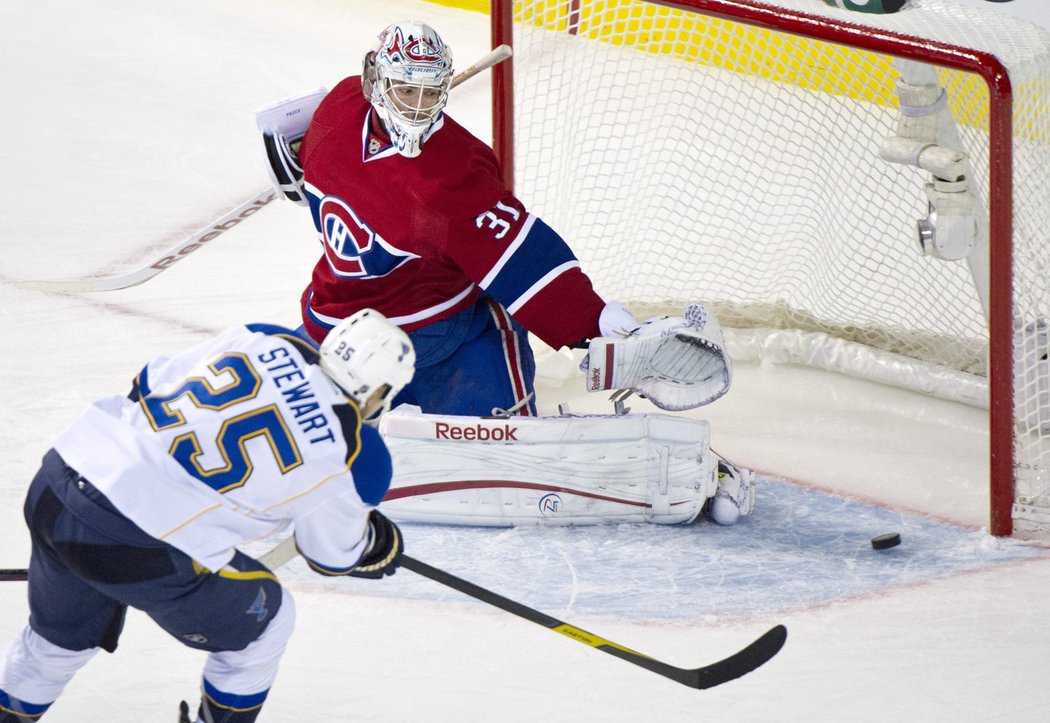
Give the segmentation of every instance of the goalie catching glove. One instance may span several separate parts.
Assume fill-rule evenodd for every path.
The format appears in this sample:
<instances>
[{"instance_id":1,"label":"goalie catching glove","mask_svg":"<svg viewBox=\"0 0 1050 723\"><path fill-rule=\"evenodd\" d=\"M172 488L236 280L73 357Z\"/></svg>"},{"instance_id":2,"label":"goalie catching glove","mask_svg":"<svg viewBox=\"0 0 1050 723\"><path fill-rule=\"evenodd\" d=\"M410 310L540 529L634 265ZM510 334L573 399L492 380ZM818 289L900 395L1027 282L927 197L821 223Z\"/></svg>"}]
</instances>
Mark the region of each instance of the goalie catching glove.
<instances>
[{"instance_id":1,"label":"goalie catching glove","mask_svg":"<svg viewBox=\"0 0 1050 723\"><path fill-rule=\"evenodd\" d=\"M628 389L649 400L660 409L675 411L690 409L711 403L728 391L731 383L732 369L722 330L717 318L701 304L691 304L686 308L684 317L657 317L640 324L625 337L605 336L591 340L581 366L588 391Z\"/></svg>"},{"instance_id":2,"label":"goalie catching glove","mask_svg":"<svg viewBox=\"0 0 1050 723\"><path fill-rule=\"evenodd\" d=\"M402 536L397 525L377 510L371 510L368 526L371 540L361 560L347 574L351 576L372 579L379 579L386 575L393 575L399 566L403 550Z\"/></svg>"}]
</instances>

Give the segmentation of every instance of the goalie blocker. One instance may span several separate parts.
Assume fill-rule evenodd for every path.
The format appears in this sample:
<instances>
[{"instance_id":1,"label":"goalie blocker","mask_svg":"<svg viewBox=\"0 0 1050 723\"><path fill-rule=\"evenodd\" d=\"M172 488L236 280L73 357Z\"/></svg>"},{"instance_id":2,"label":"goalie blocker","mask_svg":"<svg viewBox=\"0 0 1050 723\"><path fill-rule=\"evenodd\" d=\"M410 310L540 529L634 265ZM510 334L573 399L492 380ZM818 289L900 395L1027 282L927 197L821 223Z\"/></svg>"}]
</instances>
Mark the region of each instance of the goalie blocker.
<instances>
[{"instance_id":1,"label":"goalie blocker","mask_svg":"<svg viewBox=\"0 0 1050 723\"><path fill-rule=\"evenodd\" d=\"M298 148L310 124L314 113L327 93L327 89L321 87L306 93L290 97L261 108L256 112L256 124L262 135L267 161L267 169L272 185L289 200L299 205L307 205L303 179L303 170L298 159Z\"/></svg>"},{"instance_id":2,"label":"goalie blocker","mask_svg":"<svg viewBox=\"0 0 1050 723\"><path fill-rule=\"evenodd\" d=\"M591 524L609 522L648 522L670 524L691 522L699 515L707 499L716 495L718 467L709 448L708 422L659 414L489 418L425 414L405 404L382 416L379 429L395 461L392 485L382 504L387 514L398 521L495 526Z\"/></svg>"}]
</instances>

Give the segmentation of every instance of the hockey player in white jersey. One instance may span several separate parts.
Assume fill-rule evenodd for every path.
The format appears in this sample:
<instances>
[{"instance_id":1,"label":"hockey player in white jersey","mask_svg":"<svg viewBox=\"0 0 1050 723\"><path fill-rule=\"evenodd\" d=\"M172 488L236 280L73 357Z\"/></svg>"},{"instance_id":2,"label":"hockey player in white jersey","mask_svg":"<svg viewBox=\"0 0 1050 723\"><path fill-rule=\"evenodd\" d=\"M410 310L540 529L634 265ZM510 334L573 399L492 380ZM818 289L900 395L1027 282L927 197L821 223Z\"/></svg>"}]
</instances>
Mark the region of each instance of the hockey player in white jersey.
<instances>
[{"instance_id":1,"label":"hockey player in white jersey","mask_svg":"<svg viewBox=\"0 0 1050 723\"><path fill-rule=\"evenodd\" d=\"M93 403L56 438L30 488L24 508L33 543L28 578L30 622L0 662L0 723L35 721L47 711L76 672L100 650L115 650L128 606L141 609L181 643L208 652L196 721L248 723L256 719L272 684L295 620L293 599L271 571L237 547L293 525L298 552L320 574L380 578L396 571L403 546L399 529L376 509L391 480L391 457L375 429L365 421L383 410L414 373L414 351L407 335L373 310L363 310L339 323L318 350L287 329L265 325L237 326L172 358L156 357L141 370L128 397L105 397Z\"/></svg>"}]
</instances>

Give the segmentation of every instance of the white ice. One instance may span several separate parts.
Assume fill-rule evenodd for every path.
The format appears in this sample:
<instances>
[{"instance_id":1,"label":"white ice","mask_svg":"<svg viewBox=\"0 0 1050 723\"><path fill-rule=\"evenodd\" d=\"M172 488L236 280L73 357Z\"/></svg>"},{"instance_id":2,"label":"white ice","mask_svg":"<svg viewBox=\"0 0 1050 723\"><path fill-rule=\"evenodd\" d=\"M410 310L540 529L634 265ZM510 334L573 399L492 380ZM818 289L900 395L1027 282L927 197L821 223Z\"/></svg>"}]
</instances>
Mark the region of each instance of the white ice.
<instances>
[{"instance_id":1,"label":"white ice","mask_svg":"<svg viewBox=\"0 0 1050 723\"><path fill-rule=\"evenodd\" d=\"M423 17L444 33L462 68L488 48L487 16L418 1L243 0L146 3L127 0L8 0L0 5L5 38L0 48L0 327L4 336L0 361L0 459L0 567L23 567L30 543L20 512L24 491L51 439L90 398L124 390L142 362L243 320L298 324L298 296L319 251L301 208L275 203L139 288L93 295L58 295L18 289L15 280L116 273L129 270L267 185L252 112L264 103L356 73L361 53L380 27L398 18ZM790 630L786 648L764 668L717 689L696 692L497 610L447 595L438 600L374 593L360 596L297 574L289 582L298 602L299 625L261 720L374 721L1040 721L1050 719L1049 561L1045 556L782 611L668 622L660 617L573 614L572 604L549 612L609 639L685 668L725 657L778 621ZM733 392L707 409L717 450L742 463L824 490L953 523L996 547L980 530L988 524L986 413L805 369L738 364ZM44 720L55 723L173 721L179 699L196 700L202 654L182 647L133 611L116 655L101 654L77 676ZM584 395L567 358L547 351L541 355L540 408L550 414L561 400L579 411L600 410L605 400ZM478 78L456 90L449 111L484 139L489 137L487 83ZM13 637L27 621L24 583L0 583L0 645ZM451 545L440 562L464 577L515 568L516 560L461 554ZM623 564L641 567L661 556L661 527ZM762 553L764 540L744 535L741 544Z\"/></svg>"}]
</instances>

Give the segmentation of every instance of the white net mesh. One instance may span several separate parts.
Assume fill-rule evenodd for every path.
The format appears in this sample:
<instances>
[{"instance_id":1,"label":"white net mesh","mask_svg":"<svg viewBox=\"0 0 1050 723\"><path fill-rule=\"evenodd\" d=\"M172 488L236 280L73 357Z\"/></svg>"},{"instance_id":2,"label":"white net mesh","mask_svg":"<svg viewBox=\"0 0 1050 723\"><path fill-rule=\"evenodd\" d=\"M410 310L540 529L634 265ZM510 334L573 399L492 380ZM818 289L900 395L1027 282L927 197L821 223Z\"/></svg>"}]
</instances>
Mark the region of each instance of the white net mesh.
<instances>
[{"instance_id":1,"label":"white net mesh","mask_svg":"<svg viewBox=\"0 0 1050 723\"><path fill-rule=\"evenodd\" d=\"M691 300L701 299L719 313L735 357L757 353L789 329L797 360L835 367L845 358L859 367L849 371L971 403L987 404L988 327L981 299L987 287L990 166L988 87L980 76L941 68L925 70L946 90L948 135L969 155L969 180L981 241L972 261L942 261L919 253L915 221L926 217L929 171L880 159L880 144L898 131L901 61L871 52L636 0L519 0L514 3L515 178L518 194L571 242L602 295L622 301L642 317L650 312L677 313ZM1050 308L1050 210L1045 189L1050 187L1050 33L1024 21L939 0L916 0L896 15L874 15L838 10L818 0L729 0L717 4L719 13L777 8L805 13L831 24L862 24L993 53L1008 67L1013 93L1013 239L1017 433L1018 499L1033 509L1050 506L1050 480L1042 471L1050 460L1042 436L1050 433L1050 390L1046 370Z\"/></svg>"}]
</instances>

